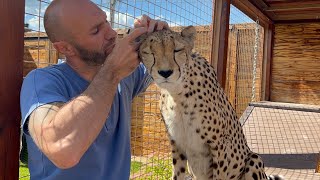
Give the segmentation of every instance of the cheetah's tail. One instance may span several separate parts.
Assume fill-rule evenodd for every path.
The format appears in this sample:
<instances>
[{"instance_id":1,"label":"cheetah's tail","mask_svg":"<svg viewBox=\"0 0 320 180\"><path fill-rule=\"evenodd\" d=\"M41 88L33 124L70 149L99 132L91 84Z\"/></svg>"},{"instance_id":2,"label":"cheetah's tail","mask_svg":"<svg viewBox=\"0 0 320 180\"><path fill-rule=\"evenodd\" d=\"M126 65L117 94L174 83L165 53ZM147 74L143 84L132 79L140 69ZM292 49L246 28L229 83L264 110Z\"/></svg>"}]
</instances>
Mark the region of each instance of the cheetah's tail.
<instances>
[{"instance_id":1,"label":"cheetah's tail","mask_svg":"<svg viewBox=\"0 0 320 180\"><path fill-rule=\"evenodd\" d=\"M283 176L279 175L270 175L268 178L268 180L285 180Z\"/></svg>"}]
</instances>

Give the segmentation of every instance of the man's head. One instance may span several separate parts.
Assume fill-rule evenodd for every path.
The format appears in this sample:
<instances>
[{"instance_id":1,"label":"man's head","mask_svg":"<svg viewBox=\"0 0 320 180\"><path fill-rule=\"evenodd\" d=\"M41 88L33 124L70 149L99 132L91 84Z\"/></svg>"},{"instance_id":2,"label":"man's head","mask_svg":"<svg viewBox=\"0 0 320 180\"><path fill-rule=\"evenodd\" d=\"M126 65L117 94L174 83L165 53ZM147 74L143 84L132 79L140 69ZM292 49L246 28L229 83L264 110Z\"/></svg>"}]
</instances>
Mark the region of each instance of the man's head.
<instances>
[{"instance_id":1,"label":"man's head","mask_svg":"<svg viewBox=\"0 0 320 180\"><path fill-rule=\"evenodd\" d=\"M89 0L54 0L48 7L45 13L44 20L44 26L49 38L53 43L54 47L60 52L66 55L67 59L78 58L84 61L89 65L102 65L108 54L110 54L115 44L115 40L117 35L110 25L107 21L105 12L100 9L99 7Z\"/></svg>"}]
</instances>

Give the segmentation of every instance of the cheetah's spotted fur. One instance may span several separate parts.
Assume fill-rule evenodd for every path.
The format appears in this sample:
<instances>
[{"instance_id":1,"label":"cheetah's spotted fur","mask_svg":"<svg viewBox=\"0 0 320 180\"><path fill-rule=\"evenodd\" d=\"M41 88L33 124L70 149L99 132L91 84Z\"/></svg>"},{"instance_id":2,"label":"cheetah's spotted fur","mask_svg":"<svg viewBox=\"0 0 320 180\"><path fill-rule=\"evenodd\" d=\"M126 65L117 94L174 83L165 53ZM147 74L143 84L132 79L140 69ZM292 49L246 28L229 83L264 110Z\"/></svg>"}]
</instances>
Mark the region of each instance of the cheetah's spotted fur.
<instances>
[{"instance_id":1,"label":"cheetah's spotted fur","mask_svg":"<svg viewBox=\"0 0 320 180\"><path fill-rule=\"evenodd\" d=\"M236 117L235 111L229 102L223 90L217 81L214 69L204 58L197 54L192 53L194 39L196 32L194 27L189 26L180 33L173 32L169 30L164 30L152 33L146 37L139 49L139 55L155 82L161 88L161 112L171 141L173 161L173 179L184 180L187 171L186 168L188 160L188 169L194 179L201 180L215 179L220 180L229 180L233 179L242 180L281 179L281 176L267 177L264 171L264 166L260 157L249 149L241 126Z\"/></svg>"}]
</instances>

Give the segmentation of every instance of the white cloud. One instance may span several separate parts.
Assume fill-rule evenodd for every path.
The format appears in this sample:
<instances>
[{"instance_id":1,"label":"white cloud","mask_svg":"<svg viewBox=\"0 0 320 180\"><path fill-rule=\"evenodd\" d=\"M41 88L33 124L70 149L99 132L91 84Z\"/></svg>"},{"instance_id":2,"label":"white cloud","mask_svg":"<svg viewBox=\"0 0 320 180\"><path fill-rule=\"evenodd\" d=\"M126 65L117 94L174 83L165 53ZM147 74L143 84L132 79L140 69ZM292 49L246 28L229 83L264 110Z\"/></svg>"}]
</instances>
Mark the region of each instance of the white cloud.
<instances>
[{"instance_id":1,"label":"white cloud","mask_svg":"<svg viewBox=\"0 0 320 180\"><path fill-rule=\"evenodd\" d=\"M32 0L26 0L25 11L26 12L25 17L25 23L28 24L29 24L29 29L33 30L34 31L39 31L44 32L43 20L42 16L43 18L45 11L47 8L49 4L42 1L40 5L40 1ZM45 2L51 2L54 0L48 0ZM39 25L40 23L40 27Z\"/></svg>"},{"instance_id":2,"label":"white cloud","mask_svg":"<svg viewBox=\"0 0 320 180\"><path fill-rule=\"evenodd\" d=\"M161 14L154 19L156 19L163 20L161 21L166 21L168 23L169 27L180 26L182 25L182 22L178 21L171 21L170 18L167 18L163 15Z\"/></svg>"},{"instance_id":3,"label":"white cloud","mask_svg":"<svg viewBox=\"0 0 320 180\"><path fill-rule=\"evenodd\" d=\"M125 13L115 12L114 15L114 27L112 28L122 28L133 27L134 22L134 18L133 15L129 14L130 13ZM111 17L109 9L108 10L104 9L102 9L107 15L107 19L110 23L111 20Z\"/></svg>"},{"instance_id":4,"label":"white cloud","mask_svg":"<svg viewBox=\"0 0 320 180\"><path fill-rule=\"evenodd\" d=\"M26 5L25 10L27 14L26 13L25 23L29 23L29 28L33 30L38 31L44 32L43 22L43 18L36 17L39 16L43 16L48 4L42 2L41 6L41 10L39 10L39 1L31 0L26 0ZM134 21L135 18L139 18L142 16L133 17L133 15L127 12L126 13L122 13L115 11L114 18L114 28L122 28L133 27ZM169 21L168 18L161 14L160 15L156 17L156 19L165 20L167 21L170 27L183 25L182 24L184 23L177 21ZM107 18L110 22L110 9L102 7L102 11L106 12L108 18ZM46 0L49 1L54 1L52 0ZM36 15L37 16L32 16L32 15Z\"/></svg>"},{"instance_id":5,"label":"white cloud","mask_svg":"<svg viewBox=\"0 0 320 180\"><path fill-rule=\"evenodd\" d=\"M134 20L133 16L127 13L123 14L124 13L115 13L114 16L114 28L118 28L133 27L134 21ZM26 18L26 22L25 23L29 24L29 28L35 31L39 31L44 32L43 19L35 16L27 16L30 18ZM106 12L108 21L110 21L110 12L105 10L104 11ZM39 9L34 9L35 14L39 14ZM39 28L39 24L40 22L40 26Z\"/></svg>"},{"instance_id":6,"label":"white cloud","mask_svg":"<svg viewBox=\"0 0 320 180\"><path fill-rule=\"evenodd\" d=\"M176 21L178 22L168 22L169 27L181 26L182 24L183 23Z\"/></svg>"},{"instance_id":7,"label":"white cloud","mask_svg":"<svg viewBox=\"0 0 320 180\"><path fill-rule=\"evenodd\" d=\"M118 28L133 27L134 23L134 19L132 15L128 13L120 13L116 12L114 15L114 27L112 28ZM108 21L110 21L111 17L110 12L107 11Z\"/></svg>"},{"instance_id":8,"label":"white cloud","mask_svg":"<svg viewBox=\"0 0 320 180\"><path fill-rule=\"evenodd\" d=\"M39 31L44 32L43 19L42 17L39 17L39 12L40 12L40 16L43 16L44 13L46 8L48 7L46 6L42 8L41 11L37 8L33 9L32 10L33 13L29 13L34 15L30 15L28 14L25 19L25 23L29 25L29 29L33 30L34 31ZM26 7L26 9L31 9L31 7ZM39 25L40 23L40 27Z\"/></svg>"},{"instance_id":9,"label":"white cloud","mask_svg":"<svg viewBox=\"0 0 320 180\"><path fill-rule=\"evenodd\" d=\"M44 19L40 18L40 22L39 21L39 18L37 17L33 17L26 22L27 23L29 24L29 29L33 30L34 31L39 31L43 32L45 31L44 28L42 20L43 22L43 20ZM40 23L40 25L40 26L39 28L39 22Z\"/></svg>"},{"instance_id":10,"label":"white cloud","mask_svg":"<svg viewBox=\"0 0 320 180\"><path fill-rule=\"evenodd\" d=\"M51 2L54 0L46 0L45 2L41 2L37 0L26 0L25 11L26 13L35 15L39 15L39 11L40 12L40 16L43 16L45 11L49 4L47 4ZM41 9L41 11L38 10Z\"/></svg>"}]
</instances>

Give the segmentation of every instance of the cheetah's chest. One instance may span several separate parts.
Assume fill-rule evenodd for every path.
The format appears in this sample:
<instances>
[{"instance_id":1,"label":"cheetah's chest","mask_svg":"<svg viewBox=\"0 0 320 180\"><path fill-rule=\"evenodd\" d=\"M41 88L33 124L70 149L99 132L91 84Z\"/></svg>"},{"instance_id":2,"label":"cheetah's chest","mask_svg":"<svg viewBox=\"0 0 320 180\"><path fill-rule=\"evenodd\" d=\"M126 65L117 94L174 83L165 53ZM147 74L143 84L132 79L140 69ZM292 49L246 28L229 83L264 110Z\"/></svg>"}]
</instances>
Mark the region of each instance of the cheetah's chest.
<instances>
[{"instance_id":1,"label":"cheetah's chest","mask_svg":"<svg viewBox=\"0 0 320 180\"><path fill-rule=\"evenodd\" d=\"M161 105L161 109L164 120L169 134L171 139L175 141L176 145L183 149L187 154L202 153L206 153L207 150L200 136L196 132L197 129L200 128L199 125L201 123L197 123L198 119L196 118L196 114L190 114L189 108L182 104L190 105L191 103L186 100L182 102L176 101L168 94L163 100L163 104Z\"/></svg>"}]
</instances>

